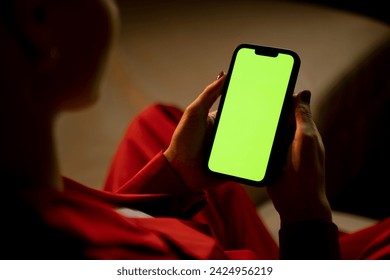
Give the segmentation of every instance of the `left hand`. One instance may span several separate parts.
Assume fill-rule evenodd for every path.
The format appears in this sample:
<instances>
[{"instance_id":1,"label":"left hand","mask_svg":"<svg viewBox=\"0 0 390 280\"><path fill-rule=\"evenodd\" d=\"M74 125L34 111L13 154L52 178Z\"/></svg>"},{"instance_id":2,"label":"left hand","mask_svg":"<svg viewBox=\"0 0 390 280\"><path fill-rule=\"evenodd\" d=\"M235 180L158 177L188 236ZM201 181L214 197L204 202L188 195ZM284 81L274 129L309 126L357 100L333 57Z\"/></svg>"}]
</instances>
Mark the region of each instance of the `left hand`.
<instances>
[{"instance_id":1,"label":"left hand","mask_svg":"<svg viewBox=\"0 0 390 280\"><path fill-rule=\"evenodd\" d=\"M205 162L206 142L210 136L211 130L214 124L215 113L209 113L210 109L220 95L226 77L225 73L221 73L215 81L206 87L202 93L187 107L172 137L171 142L164 155L171 165L184 181L188 187L195 191L208 188L217 184L221 180L210 178L205 172Z\"/></svg>"}]
</instances>

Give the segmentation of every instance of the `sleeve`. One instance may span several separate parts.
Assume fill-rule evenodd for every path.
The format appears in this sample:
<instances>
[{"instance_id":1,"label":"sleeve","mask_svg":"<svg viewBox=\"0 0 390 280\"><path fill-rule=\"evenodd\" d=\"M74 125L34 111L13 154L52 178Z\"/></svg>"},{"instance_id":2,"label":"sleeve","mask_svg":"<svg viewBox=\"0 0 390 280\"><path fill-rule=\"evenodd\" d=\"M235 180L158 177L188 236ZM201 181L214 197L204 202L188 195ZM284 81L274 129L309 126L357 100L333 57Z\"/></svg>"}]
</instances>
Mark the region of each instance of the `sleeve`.
<instances>
[{"instance_id":1,"label":"sleeve","mask_svg":"<svg viewBox=\"0 0 390 280\"><path fill-rule=\"evenodd\" d=\"M281 259L285 259L308 260L312 259L319 260L326 260L339 259L341 258L338 234L338 229L336 225L327 221L317 220L312 220L310 221L304 221L286 226L281 228L279 232L279 241L280 245L279 252Z\"/></svg>"},{"instance_id":2,"label":"sleeve","mask_svg":"<svg viewBox=\"0 0 390 280\"><path fill-rule=\"evenodd\" d=\"M202 208L206 203L205 192L195 192L186 186L182 180L174 170L164 156L161 150L157 155L150 160L143 168L117 190L116 193L127 194L158 194L167 195L171 198L170 211L173 216L183 218L190 218Z\"/></svg>"},{"instance_id":3,"label":"sleeve","mask_svg":"<svg viewBox=\"0 0 390 280\"><path fill-rule=\"evenodd\" d=\"M154 104L141 112L129 125L120 143L110 166L104 187L104 190L114 193L127 194L150 194L161 195L168 198L168 204L158 205L152 216L168 215L181 218L189 218L202 208L206 202L204 192L192 192L184 183L168 162L162 152L169 144L173 133L182 115L182 111L176 107L160 104ZM160 207L164 207L163 211L157 211Z\"/></svg>"}]
</instances>

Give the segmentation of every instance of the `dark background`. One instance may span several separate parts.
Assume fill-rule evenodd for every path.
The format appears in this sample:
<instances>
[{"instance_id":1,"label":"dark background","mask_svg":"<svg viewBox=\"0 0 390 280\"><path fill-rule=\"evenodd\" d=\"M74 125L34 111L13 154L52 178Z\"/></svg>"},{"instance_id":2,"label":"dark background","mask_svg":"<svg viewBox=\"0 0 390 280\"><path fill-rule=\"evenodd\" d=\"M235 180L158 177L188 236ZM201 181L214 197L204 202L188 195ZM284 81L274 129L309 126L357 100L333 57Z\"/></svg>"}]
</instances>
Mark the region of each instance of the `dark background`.
<instances>
[{"instance_id":1,"label":"dark background","mask_svg":"<svg viewBox=\"0 0 390 280\"><path fill-rule=\"evenodd\" d=\"M388 2L383 0L367 0L363 1L359 0L356 1L346 0L295 0L298 2L305 2L315 4L323 5L348 11L361 14L379 20L388 24L390 24L390 11L388 8Z\"/></svg>"}]
</instances>

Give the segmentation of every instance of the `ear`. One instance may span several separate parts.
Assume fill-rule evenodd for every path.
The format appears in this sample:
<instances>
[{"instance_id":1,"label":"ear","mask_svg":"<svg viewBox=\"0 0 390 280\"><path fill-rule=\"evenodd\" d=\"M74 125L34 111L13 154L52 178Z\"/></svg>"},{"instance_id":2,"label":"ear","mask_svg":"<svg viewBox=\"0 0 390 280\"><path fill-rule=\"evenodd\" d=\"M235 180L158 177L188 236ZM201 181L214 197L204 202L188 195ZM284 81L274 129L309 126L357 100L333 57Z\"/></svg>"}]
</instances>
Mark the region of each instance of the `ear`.
<instances>
[{"instance_id":1,"label":"ear","mask_svg":"<svg viewBox=\"0 0 390 280\"><path fill-rule=\"evenodd\" d=\"M45 0L13 0L14 6L15 22L17 30L18 31L22 46L29 57L37 62L47 59L50 59L50 54L52 47L52 39L48 14L50 10L49 1Z\"/></svg>"}]
</instances>

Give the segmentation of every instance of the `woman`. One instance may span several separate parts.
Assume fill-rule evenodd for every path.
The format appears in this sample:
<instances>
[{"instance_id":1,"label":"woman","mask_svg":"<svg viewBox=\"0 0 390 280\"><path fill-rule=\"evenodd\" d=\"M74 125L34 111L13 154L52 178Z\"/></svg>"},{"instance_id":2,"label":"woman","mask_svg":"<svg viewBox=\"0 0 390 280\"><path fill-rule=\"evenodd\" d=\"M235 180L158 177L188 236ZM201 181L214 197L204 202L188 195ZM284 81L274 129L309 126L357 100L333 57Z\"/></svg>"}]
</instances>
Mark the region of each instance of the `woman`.
<instances>
[{"instance_id":1,"label":"woman","mask_svg":"<svg viewBox=\"0 0 390 280\"><path fill-rule=\"evenodd\" d=\"M286 169L280 181L268 188L270 196L281 217L280 249L274 242L257 215L255 208L240 185L208 178L201 168L203 146L214 120L209 110L218 97L226 76L222 72L183 113L176 108L159 105L150 107L131 123L114 159L104 192L89 188L60 176L53 137L56 117L60 111L83 108L93 103L98 96L99 84L118 24L117 10L111 0L8 0L1 2L1 95L3 107L1 111L2 149L1 169L2 181L1 209L3 225L2 259L70 258L107 259L201 259L255 258L274 259L278 258L333 259L340 257L337 228L333 223L330 208L325 195L324 168L324 150L320 136L311 117L310 108L310 92L306 91L294 95L295 137L291 146Z\"/></svg>"}]
</instances>

